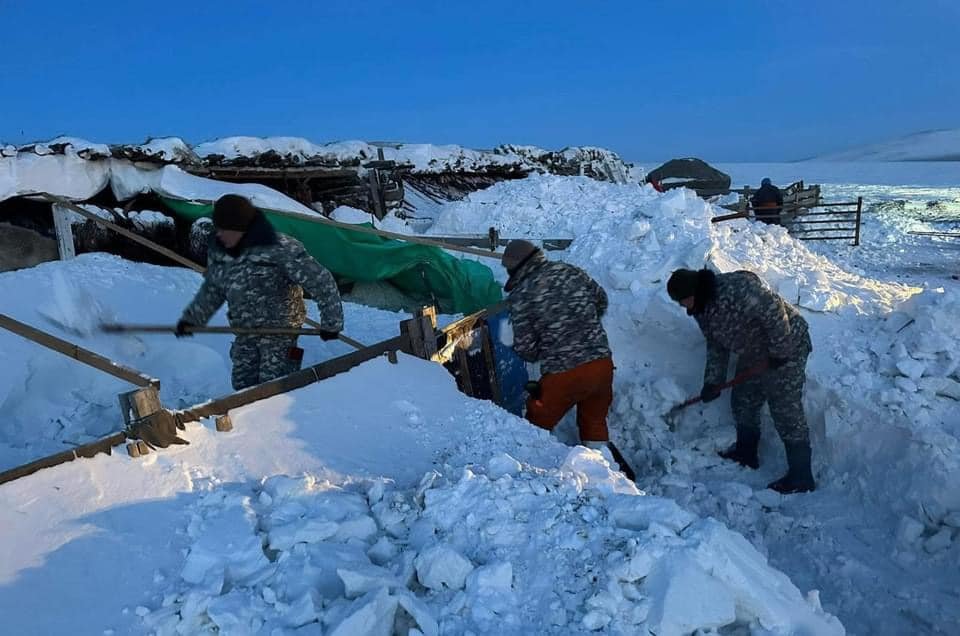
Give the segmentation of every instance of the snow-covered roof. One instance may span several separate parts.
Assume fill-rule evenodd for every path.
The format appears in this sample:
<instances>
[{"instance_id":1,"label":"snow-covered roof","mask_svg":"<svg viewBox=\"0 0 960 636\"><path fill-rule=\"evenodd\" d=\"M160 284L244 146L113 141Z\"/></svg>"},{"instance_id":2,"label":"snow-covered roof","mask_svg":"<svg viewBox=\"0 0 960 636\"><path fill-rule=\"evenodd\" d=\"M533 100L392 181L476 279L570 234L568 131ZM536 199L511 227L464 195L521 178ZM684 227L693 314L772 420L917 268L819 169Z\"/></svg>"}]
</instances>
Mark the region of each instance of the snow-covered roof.
<instances>
[{"instance_id":1,"label":"snow-covered roof","mask_svg":"<svg viewBox=\"0 0 960 636\"><path fill-rule=\"evenodd\" d=\"M491 150L476 150L457 145L442 145L407 143L371 143L353 140L318 144L299 137L260 137L236 136L207 141L192 147L177 137L152 139L140 144L97 144L79 138L61 137L48 142L23 145L18 148L4 147L0 152L5 156L64 154L89 159L121 158L144 162L181 164L185 166L280 167L304 166L356 168L369 161L378 159L381 151L385 160L392 161L414 173L428 174L445 173L507 173L552 172L578 174L582 164L588 176L600 175L609 180L625 180L629 168L615 152L593 147L573 147L552 151L530 146L503 145Z\"/></svg>"}]
</instances>

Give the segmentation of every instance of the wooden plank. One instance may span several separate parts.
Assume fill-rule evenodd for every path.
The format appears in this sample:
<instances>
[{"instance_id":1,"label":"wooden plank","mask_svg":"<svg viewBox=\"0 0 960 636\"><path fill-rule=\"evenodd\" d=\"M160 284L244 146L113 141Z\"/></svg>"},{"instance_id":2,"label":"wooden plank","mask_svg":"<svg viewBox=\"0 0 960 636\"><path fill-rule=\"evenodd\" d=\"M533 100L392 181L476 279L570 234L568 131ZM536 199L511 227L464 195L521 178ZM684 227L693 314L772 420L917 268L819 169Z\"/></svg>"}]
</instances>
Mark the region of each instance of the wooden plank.
<instances>
[{"instance_id":1,"label":"wooden plank","mask_svg":"<svg viewBox=\"0 0 960 636\"><path fill-rule=\"evenodd\" d=\"M855 239L855 236L833 236L815 237L811 237L796 237L800 240L806 241L821 240L851 240Z\"/></svg>"},{"instance_id":2,"label":"wooden plank","mask_svg":"<svg viewBox=\"0 0 960 636\"><path fill-rule=\"evenodd\" d=\"M856 218L856 229L854 242L854 246L859 246L860 242L860 235L862 208L862 197L858 197L857 203Z\"/></svg>"},{"instance_id":3,"label":"wooden plank","mask_svg":"<svg viewBox=\"0 0 960 636\"><path fill-rule=\"evenodd\" d=\"M60 452L8 470L0 472L0 485L35 473L40 470L72 461L78 458L88 458L100 453L111 454L112 448L124 443L127 437L125 432L120 432L74 448L67 451Z\"/></svg>"},{"instance_id":4,"label":"wooden plank","mask_svg":"<svg viewBox=\"0 0 960 636\"><path fill-rule=\"evenodd\" d=\"M118 378L139 386L160 386L160 381L138 371L115 362L107 358L18 321L4 314L0 314L0 327L43 346Z\"/></svg>"},{"instance_id":5,"label":"wooden plank","mask_svg":"<svg viewBox=\"0 0 960 636\"><path fill-rule=\"evenodd\" d=\"M224 326L191 326L186 328L186 332L192 334L226 334L272 336L280 335L287 336L320 336L320 329L311 329L279 327L247 328ZM114 324L109 323L101 325L101 330L107 333L175 333L176 327L172 325L124 324Z\"/></svg>"},{"instance_id":6,"label":"wooden plank","mask_svg":"<svg viewBox=\"0 0 960 636\"><path fill-rule=\"evenodd\" d=\"M177 412L181 422L191 422L215 415L222 415L235 408L304 387L315 382L335 376L392 351L411 352L407 336L401 335L340 357L306 368L275 380L242 390Z\"/></svg>"},{"instance_id":7,"label":"wooden plank","mask_svg":"<svg viewBox=\"0 0 960 636\"><path fill-rule=\"evenodd\" d=\"M69 215L69 210L59 205L54 204L52 208L53 217L55 232L58 244L58 248L60 260L68 260L76 257L72 226Z\"/></svg>"},{"instance_id":8,"label":"wooden plank","mask_svg":"<svg viewBox=\"0 0 960 636\"><path fill-rule=\"evenodd\" d=\"M62 206L88 219L111 229L119 234L155 251L180 264L200 272L204 271L201 266L175 252L118 225L100 217L61 197L46 194L41 197L48 201Z\"/></svg>"}]
</instances>

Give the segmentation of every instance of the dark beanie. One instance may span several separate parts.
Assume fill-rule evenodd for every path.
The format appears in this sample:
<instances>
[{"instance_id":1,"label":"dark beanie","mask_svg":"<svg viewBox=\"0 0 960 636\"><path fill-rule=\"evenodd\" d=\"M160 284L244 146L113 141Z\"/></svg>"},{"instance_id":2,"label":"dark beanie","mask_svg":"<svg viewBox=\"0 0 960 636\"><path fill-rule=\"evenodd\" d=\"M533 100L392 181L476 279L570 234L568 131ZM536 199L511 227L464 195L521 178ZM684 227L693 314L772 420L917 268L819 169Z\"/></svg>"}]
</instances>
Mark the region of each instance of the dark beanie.
<instances>
[{"instance_id":1,"label":"dark beanie","mask_svg":"<svg viewBox=\"0 0 960 636\"><path fill-rule=\"evenodd\" d=\"M213 211L213 223L216 228L220 229L246 232L259 212L246 197L233 194L222 195L215 203Z\"/></svg>"},{"instance_id":2,"label":"dark beanie","mask_svg":"<svg viewBox=\"0 0 960 636\"><path fill-rule=\"evenodd\" d=\"M678 269L672 273L667 284L667 290L669 295L673 300L678 302L685 298L696 296L699 279L699 272L687 269Z\"/></svg>"},{"instance_id":3,"label":"dark beanie","mask_svg":"<svg viewBox=\"0 0 960 636\"><path fill-rule=\"evenodd\" d=\"M508 271L512 271L531 257L535 253L540 250L534 244L528 241L520 239L516 239L509 242L504 251L501 259L501 263Z\"/></svg>"}]
</instances>

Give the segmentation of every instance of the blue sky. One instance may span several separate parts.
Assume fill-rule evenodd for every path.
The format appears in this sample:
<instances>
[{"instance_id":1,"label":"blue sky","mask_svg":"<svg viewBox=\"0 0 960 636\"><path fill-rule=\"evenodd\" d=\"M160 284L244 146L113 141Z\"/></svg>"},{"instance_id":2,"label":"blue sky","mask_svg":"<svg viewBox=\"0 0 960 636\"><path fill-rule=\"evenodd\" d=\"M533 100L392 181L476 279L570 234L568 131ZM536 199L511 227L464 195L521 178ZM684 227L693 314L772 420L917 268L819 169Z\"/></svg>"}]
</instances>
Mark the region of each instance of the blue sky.
<instances>
[{"instance_id":1,"label":"blue sky","mask_svg":"<svg viewBox=\"0 0 960 636\"><path fill-rule=\"evenodd\" d=\"M399 2L268 2L92 2L52 0L0 0L3 46L0 55L0 139L16 144L66 133L108 143L141 141L148 136L175 135L194 143L226 135L293 135L317 141L352 139L453 143L482 148L504 143L534 144L550 148L583 144L607 146L636 161L694 155L717 161L796 159L933 128L960 127L960 3L953 0L848 2L715 0L711 2L575 2L571 1Z\"/></svg>"}]
</instances>

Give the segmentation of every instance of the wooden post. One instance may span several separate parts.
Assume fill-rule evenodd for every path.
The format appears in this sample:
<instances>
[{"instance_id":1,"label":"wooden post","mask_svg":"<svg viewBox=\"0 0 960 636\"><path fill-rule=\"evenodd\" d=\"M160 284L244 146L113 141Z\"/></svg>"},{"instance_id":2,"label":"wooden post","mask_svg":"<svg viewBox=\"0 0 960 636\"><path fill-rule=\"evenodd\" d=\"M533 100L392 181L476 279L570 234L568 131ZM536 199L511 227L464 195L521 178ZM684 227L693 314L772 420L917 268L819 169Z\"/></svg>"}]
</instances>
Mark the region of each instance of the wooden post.
<instances>
[{"instance_id":1,"label":"wooden post","mask_svg":"<svg viewBox=\"0 0 960 636\"><path fill-rule=\"evenodd\" d=\"M133 430L139 425L162 410L157 388L150 386L123 393L118 396L122 416L127 430ZM128 443L127 448L128 455L134 458L149 454L149 446L142 440L136 440Z\"/></svg>"},{"instance_id":2,"label":"wooden post","mask_svg":"<svg viewBox=\"0 0 960 636\"><path fill-rule=\"evenodd\" d=\"M862 197L858 197L857 201L856 216L856 224L854 241L853 246L859 246L860 242L860 228L861 224L862 202Z\"/></svg>"},{"instance_id":3,"label":"wooden post","mask_svg":"<svg viewBox=\"0 0 960 636\"><path fill-rule=\"evenodd\" d=\"M54 225L58 246L60 260L74 259L76 255L69 210L60 205L54 204L52 207Z\"/></svg>"},{"instance_id":4,"label":"wooden post","mask_svg":"<svg viewBox=\"0 0 960 636\"><path fill-rule=\"evenodd\" d=\"M416 311L412 319L400 323L401 334L409 338L411 349L414 355L423 359L430 360L434 358L438 352L436 333L436 307L425 307Z\"/></svg>"}]
</instances>

